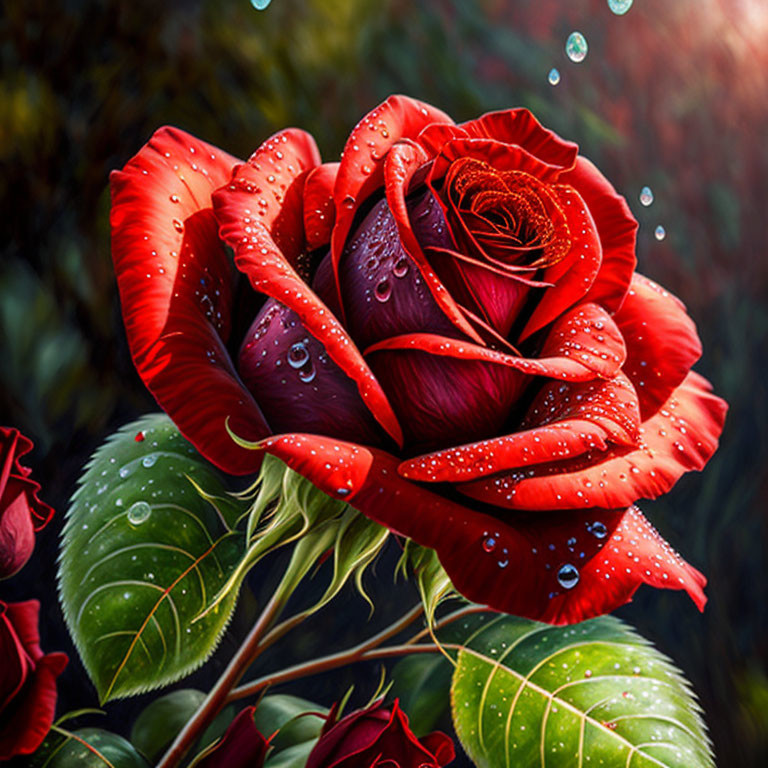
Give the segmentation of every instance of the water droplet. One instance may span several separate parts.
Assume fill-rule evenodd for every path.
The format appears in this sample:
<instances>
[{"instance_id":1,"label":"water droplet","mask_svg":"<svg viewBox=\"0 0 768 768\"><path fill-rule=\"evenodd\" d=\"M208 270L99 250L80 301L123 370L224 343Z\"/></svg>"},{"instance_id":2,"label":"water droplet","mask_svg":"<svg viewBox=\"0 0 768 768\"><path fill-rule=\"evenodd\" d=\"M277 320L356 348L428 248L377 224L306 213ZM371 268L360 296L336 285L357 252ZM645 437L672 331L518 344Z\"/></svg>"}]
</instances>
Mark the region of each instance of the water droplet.
<instances>
[{"instance_id":1,"label":"water droplet","mask_svg":"<svg viewBox=\"0 0 768 768\"><path fill-rule=\"evenodd\" d=\"M557 578L558 583L565 589L570 589L574 587L578 584L580 578L578 569L574 566L570 564L563 564L558 571Z\"/></svg>"},{"instance_id":2,"label":"water droplet","mask_svg":"<svg viewBox=\"0 0 768 768\"><path fill-rule=\"evenodd\" d=\"M376 285L374 292L377 300L381 302L386 302L389 298L391 294L391 283L386 279L384 279Z\"/></svg>"},{"instance_id":3,"label":"water droplet","mask_svg":"<svg viewBox=\"0 0 768 768\"><path fill-rule=\"evenodd\" d=\"M489 536L483 540L482 544L484 551L488 552L492 552L495 548L497 544L496 538Z\"/></svg>"},{"instance_id":4,"label":"water droplet","mask_svg":"<svg viewBox=\"0 0 768 768\"><path fill-rule=\"evenodd\" d=\"M343 198L342 203L343 206L348 209L352 209L355 204L355 199L352 195L348 195Z\"/></svg>"},{"instance_id":5,"label":"water droplet","mask_svg":"<svg viewBox=\"0 0 768 768\"><path fill-rule=\"evenodd\" d=\"M184 230L184 226L182 222L178 219L174 218L173 221L173 225L177 232L182 233Z\"/></svg>"},{"instance_id":6,"label":"water droplet","mask_svg":"<svg viewBox=\"0 0 768 768\"><path fill-rule=\"evenodd\" d=\"M394 265L392 271L395 277L402 278L406 276L409 270L409 265L408 261L406 257L401 257Z\"/></svg>"},{"instance_id":7,"label":"water droplet","mask_svg":"<svg viewBox=\"0 0 768 768\"><path fill-rule=\"evenodd\" d=\"M144 467L149 468L153 466L156 462L159 456L155 453L147 455L143 458L141 462Z\"/></svg>"},{"instance_id":8,"label":"water droplet","mask_svg":"<svg viewBox=\"0 0 768 768\"><path fill-rule=\"evenodd\" d=\"M302 368L309 360L310 354L306 346L303 342L299 342L292 345L288 353L287 358L289 364L292 368L297 369Z\"/></svg>"},{"instance_id":9,"label":"water droplet","mask_svg":"<svg viewBox=\"0 0 768 768\"><path fill-rule=\"evenodd\" d=\"M556 68L552 68L548 74L548 81L550 85L555 86L559 84L561 78L559 70Z\"/></svg>"},{"instance_id":10,"label":"water droplet","mask_svg":"<svg viewBox=\"0 0 768 768\"><path fill-rule=\"evenodd\" d=\"M169 198L171 202L176 203L180 203L180 197L176 194L171 194Z\"/></svg>"},{"instance_id":11,"label":"water droplet","mask_svg":"<svg viewBox=\"0 0 768 768\"><path fill-rule=\"evenodd\" d=\"M666 237L666 230L662 225L658 225L655 230L654 233L656 240L661 241Z\"/></svg>"},{"instance_id":12,"label":"water droplet","mask_svg":"<svg viewBox=\"0 0 768 768\"><path fill-rule=\"evenodd\" d=\"M148 520L151 514L151 507L147 502L139 501L131 505L126 514L129 522L133 525L139 525Z\"/></svg>"},{"instance_id":13,"label":"water droplet","mask_svg":"<svg viewBox=\"0 0 768 768\"><path fill-rule=\"evenodd\" d=\"M639 199L642 205L646 207L650 206L654 200L654 196L652 191L650 187L644 186L640 192Z\"/></svg>"},{"instance_id":14,"label":"water droplet","mask_svg":"<svg viewBox=\"0 0 768 768\"><path fill-rule=\"evenodd\" d=\"M145 438L145 432L142 430L136 433L135 438L134 438L136 442L142 442Z\"/></svg>"},{"instance_id":15,"label":"water droplet","mask_svg":"<svg viewBox=\"0 0 768 768\"><path fill-rule=\"evenodd\" d=\"M336 491L337 495L342 496L346 496L350 493L350 489L346 488L337 488Z\"/></svg>"},{"instance_id":16,"label":"water droplet","mask_svg":"<svg viewBox=\"0 0 768 768\"><path fill-rule=\"evenodd\" d=\"M599 521L595 521L589 529L589 530L596 538L601 539L605 538L607 534L607 529L605 525Z\"/></svg>"},{"instance_id":17,"label":"water droplet","mask_svg":"<svg viewBox=\"0 0 768 768\"><path fill-rule=\"evenodd\" d=\"M123 466L119 471L118 473L120 477L124 479L128 477L131 473L131 469L127 466Z\"/></svg>"},{"instance_id":18,"label":"water droplet","mask_svg":"<svg viewBox=\"0 0 768 768\"><path fill-rule=\"evenodd\" d=\"M625 15L633 5L633 0L608 0L609 9L616 15Z\"/></svg>"},{"instance_id":19,"label":"water droplet","mask_svg":"<svg viewBox=\"0 0 768 768\"><path fill-rule=\"evenodd\" d=\"M570 60L576 63L582 62L586 57L588 50L588 45L585 37L580 32L574 31L569 36L566 43L565 50L567 55Z\"/></svg>"},{"instance_id":20,"label":"water droplet","mask_svg":"<svg viewBox=\"0 0 768 768\"><path fill-rule=\"evenodd\" d=\"M299 370L298 375L300 380L305 383L309 383L315 379L316 375L316 370L314 364L310 361L303 367Z\"/></svg>"}]
</instances>

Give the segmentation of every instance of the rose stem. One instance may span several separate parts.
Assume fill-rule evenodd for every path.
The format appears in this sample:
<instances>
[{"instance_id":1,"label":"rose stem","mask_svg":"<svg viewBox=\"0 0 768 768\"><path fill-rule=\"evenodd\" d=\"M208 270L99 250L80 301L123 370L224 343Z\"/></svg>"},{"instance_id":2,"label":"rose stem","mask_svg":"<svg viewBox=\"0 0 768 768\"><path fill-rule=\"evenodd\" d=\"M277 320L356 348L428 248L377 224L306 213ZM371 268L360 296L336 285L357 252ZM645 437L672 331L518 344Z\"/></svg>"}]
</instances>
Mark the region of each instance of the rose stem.
<instances>
[{"instance_id":1,"label":"rose stem","mask_svg":"<svg viewBox=\"0 0 768 768\"><path fill-rule=\"evenodd\" d=\"M419 633L402 645L379 647L383 642L400 632L421 614L423 608L420 604L399 620L381 632L353 648L293 666L265 676L232 690L227 697L227 703L236 700L257 694L266 687L317 674L360 661L397 657L414 653L437 653L441 650L434 644L414 644L426 631ZM467 615L485 610L478 606L470 606L447 616L435 625L436 630ZM444 648L454 648L457 646L445 645Z\"/></svg>"},{"instance_id":2,"label":"rose stem","mask_svg":"<svg viewBox=\"0 0 768 768\"><path fill-rule=\"evenodd\" d=\"M178 764L200 735L214 719L226 702L227 696L232 688L237 684L253 661L267 646L258 644L282 608L286 597L282 590L278 587L251 630L230 662L224 672L191 719L186 724L155 768L172 768Z\"/></svg>"}]
</instances>

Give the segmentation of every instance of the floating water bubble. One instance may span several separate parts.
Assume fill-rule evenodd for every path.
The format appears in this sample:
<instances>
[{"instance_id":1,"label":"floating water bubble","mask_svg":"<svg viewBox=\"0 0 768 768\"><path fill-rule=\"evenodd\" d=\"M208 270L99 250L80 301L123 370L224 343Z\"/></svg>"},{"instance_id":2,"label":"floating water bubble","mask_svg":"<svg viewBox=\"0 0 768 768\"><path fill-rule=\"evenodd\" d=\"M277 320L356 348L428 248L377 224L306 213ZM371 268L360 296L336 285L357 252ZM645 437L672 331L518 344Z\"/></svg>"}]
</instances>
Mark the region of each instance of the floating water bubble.
<instances>
[{"instance_id":1,"label":"floating water bubble","mask_svg":"<svg viewBox=\"0 0 768 768\"><path fill-rule=\"evenodd\" d=\"M563 564L558 571L557 578L559 584L566 589L571 589L577 585L580 577L578 569L574 566L570 564Z\"/></svg>"},{"instance_id":2,"label":"floating water bubble","mask_svg":"<svg viewBox=\"0 0 768 768\"><path fill-rule=\"evenodd\" d=\"M574 31L569 36L566 42L565 50L567 55L570 60L576 63L582 62L586 57L588 50L588 45L585 37L580 32Z\"/></svg>"},{"instance_id":3,"label":"floating water bubble","mask_svg":"<svg viewBox=\"0 0 768 768\"><path fill-rule=\"evenodd\" d=\"M129 522L133 525L139 525L148 520L151 515L151 507L147 502L139 501L131 505L126 514Z\"/></svg>"},{"instance_id":4,"label":"floating water bubble","mask_svg":"<svg viewBox=\"0 0 768 768\"><path fill-rule=\"evenodd\" d=\"M658 225L655 230L654 233L656 240L661 241L666 237L666 230L662 225Z\"/></svg>"},{"instance_id":5,"label":"floating water bubble","mask_svg":"<svg viewBox=\"0 0 768 768\"><path fill-rule=\"evenodd\" d=\"M548 74L548 81L550 85L555 86L559 84L561 78L559 70L556 68L552 68Z\"/></svg>"},{"instance_id":6,"label":"floating water bubble","mask_svg":"<svg viewBox=\"0 0 768 768\"><path fill-rule=\"evenodd\" d=\"M633 5L633 0L607 0L609 8L615 15L625 15Z\"/></svg>"},{"instance_id":7,"label":"floating water bubble","mask_svg":"<svg viewBox=\"0 0 768 768\"><path fill-rule=\"evenodd\" d=\"M292 368L297 369L302 368L309 360L310 354L304 342L299 342L292 345L288 353L287 358L289 364Z\"/></svg>"},{"instance_id":8,"label":"floating water bubble","mask_svg":"<svg viewBox=\"0 0 768 768\"><path fill-rule=\"evenodd\" d=\"M641 204L646 207L650 206L654 200L654 195L650 187L644 186L641 190L639 197Z\"/></svg>"},{"instance_id":9,"label":"floating water bubble","mask_svg":"<svg viewBox=\"0 0 768 768\"><path fill-rule=\"evenodd\" d=\"M392 288L390 282L385 278L376 285L374 292L376 299L381 302L387 302L390 296Z\"/></svg>"}]
</instances>

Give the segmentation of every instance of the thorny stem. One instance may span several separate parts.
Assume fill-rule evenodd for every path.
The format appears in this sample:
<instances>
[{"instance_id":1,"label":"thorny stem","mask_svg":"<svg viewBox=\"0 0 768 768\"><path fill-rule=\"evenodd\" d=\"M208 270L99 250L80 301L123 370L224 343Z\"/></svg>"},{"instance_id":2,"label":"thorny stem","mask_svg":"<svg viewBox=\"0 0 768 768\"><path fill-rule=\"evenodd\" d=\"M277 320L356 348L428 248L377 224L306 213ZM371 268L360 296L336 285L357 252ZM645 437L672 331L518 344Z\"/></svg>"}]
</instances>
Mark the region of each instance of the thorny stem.
<instances>
[{"instance_id":1,"label":"thorny stem","mask_svg":"<svg viewBox=\"0 0 768 768\"><path fill-rule=\"evenodd\" d=\"M383 643L404 629L422 613L423 607L419 605L381 632L355 647L333 654L289 667L283 670L264 676L231 691L227 698L228 702L255 695L270 686L317 674L360 661L389 658L418 653L440 653L440 647L434 644L417 644L417 640L425 634L427 630L418 633L403 644L392 646L379 647ZM478 606L469 606L445 617L434 625L438 629L463 617L484 610ZM442 648L455 648L456 646L446 645Z\"/></svg>"},{"instance_id":2,"label":"thorny stem","mask_svg":"<svg viewBox=\"0 0 768 768\"><path fill-rule=\"evenodd\" d=\"M267 646L260 642L270 627L284 605L285 596L279 587L275 592L224 672L191 719L178 735L157 765L157 768L175 768L223 707L231 690L240 680L255 659Z\"/></svg>"}]
</instances>

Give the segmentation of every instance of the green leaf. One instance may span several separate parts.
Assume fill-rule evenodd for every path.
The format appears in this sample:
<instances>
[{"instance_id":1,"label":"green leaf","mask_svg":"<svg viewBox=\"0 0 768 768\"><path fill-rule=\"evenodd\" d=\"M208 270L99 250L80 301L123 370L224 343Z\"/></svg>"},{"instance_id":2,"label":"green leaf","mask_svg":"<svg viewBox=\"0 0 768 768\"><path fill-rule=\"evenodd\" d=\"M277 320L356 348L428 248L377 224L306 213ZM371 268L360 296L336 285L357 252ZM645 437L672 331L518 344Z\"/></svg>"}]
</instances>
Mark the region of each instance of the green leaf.
<instances>
[{"instance_id":1,"label":"green leaf","mask_svg":"<svg viewBox=\"0 0 768 768\"><path fill-rule=\"evenodd\" d=\"M451 693L453 719L458 735L468 754L479 768L544 766L550 768L601 766L608 768L710 768L714 763L698 705L685 680L670 661L628 627L610 616L567 627L554 627L505 615L477 614L457 622L440 635L445 642L461 637Z\"/></svg>"},{"instance_id":2,"label":"green leaf","mask_svg":"<svg viewBox=\"0 0 768 768\"><path fill-rule=\"evenodd\" d=\"M227 493L219 473L183 438L165 415L151 415L121 429L94 454L72 499L63 536L59 578L60 596L69 629L85 666L95 684L102 702L160 687L189 674L210 656L230 619L236 600L236 588L225 594L215 609L196 621L213 596L219 592L244 555L244 535L231 530L242 509ZM195 486L206 490L202 497Z\"/></svg>"},{"instance_id":3,"label":"green leaf","mask_svg":"<svg viewBox=\"0 0 768 768\"><path fill-rule=\"evenodd\" d=\"M133 745L151 761L155 762L191 718L205 698L205 693L194 689L178 689L154 700L143 710L134 723L131 732L130 739Z\"/></svg>"},{"instance_id":4,"label":"green leaf","mask_svg":"<svg viewBox=\"0 0 768 768\"><path fill-rule=\"evenodd\" d=\"M85 728L72 732L55 727L48 735L41 746L31 757L28 764L35 768L149 768L149 764L144 760L127 740L116 734L97 728Z\"/></svg>"},{"instance_id":5,"label":"green leaf","mask_svg":"<svg viewBox=\"0 0 768 768\"><path fill-rule=\"evenodd\" d=\"M287 694L266 695L259 703L253 718L257 727L267 738L276 732L278 732L270 744L277 752L300 743L317 739L324 722L323 715L327 715L327 709L310 701Z\"/></svg>"},{"instance_id":6,"label":"green leaf","mask_svg":"<svg viewBox=\"0 0 768 768\"><path fill-rule=\"evenodd\" d=\"M411 729L420 738L435 729L439 721L450 709L449 691L453 669L450 663L442 654L414 654L401 659L393 668L390 676L394 683L391 694L398 698L403 709L408 715Z\"/></svg>"},{"instance_id":7,"label":"green leaf","mask_svg":"<svg viewBox=\"0 0 768 768\"><path fill-rule=\"evenodd\" d=\"M293 746L271 755L265 762L264 768L305 768L309 755L314 747L317 740L313 739Z\"/></svg>"}]
</instances>

